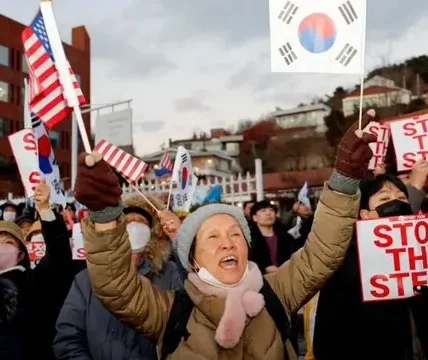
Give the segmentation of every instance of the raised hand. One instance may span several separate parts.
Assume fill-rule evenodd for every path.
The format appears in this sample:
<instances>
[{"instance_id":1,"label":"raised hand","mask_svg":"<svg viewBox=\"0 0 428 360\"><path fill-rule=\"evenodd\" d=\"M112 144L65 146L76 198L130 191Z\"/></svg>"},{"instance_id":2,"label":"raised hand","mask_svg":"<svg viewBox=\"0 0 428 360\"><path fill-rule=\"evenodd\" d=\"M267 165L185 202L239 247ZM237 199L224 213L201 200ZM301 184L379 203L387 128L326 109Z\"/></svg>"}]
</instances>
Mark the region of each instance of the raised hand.
<instances>
[{"instance_id":1,"label":"raised hand","mask_svg":"<svg viewBox=\"0 0 428 360\"><path fill-rule=\"evenodd\" d=\"M46 180L45 179L41 179L41 181L37 185L35 189L35 193L34 197L36 209L39 211L42 210L46 210L50 209L50 202L49 204L51 190L49 185L46 184Z\"/></svg>"}]
</instances>

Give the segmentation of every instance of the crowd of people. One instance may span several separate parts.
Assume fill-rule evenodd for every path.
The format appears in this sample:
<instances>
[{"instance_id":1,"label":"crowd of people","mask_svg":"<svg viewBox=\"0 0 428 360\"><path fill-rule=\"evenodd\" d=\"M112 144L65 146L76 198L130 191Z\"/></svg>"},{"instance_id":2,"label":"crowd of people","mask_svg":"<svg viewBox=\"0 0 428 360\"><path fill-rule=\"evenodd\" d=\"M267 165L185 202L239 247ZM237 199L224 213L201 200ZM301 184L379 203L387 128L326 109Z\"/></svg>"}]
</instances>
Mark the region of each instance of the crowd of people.
<instances>
[{"instance_id":1,"label":"crowd of people","mask_svg":"<svg viewBox=\"0 0 428 360\"><path fill-rule=\"evenodd\" d=\"M359 131L355 123L346 133L338 146L335 168L314 210L309 203L296 202L289 213L281 214L271 201L248 202L241 208L219 203L201 206L182 220L167 209L160 199L148 196L157 211L139 194L123 201L118 177L97 154L80 154L74 197L88 210L78 213L71 203L64 209L52 207L49 200L50 188L43 180L34 191L35 210L26 205L21 209L9 201L2 205L0 227L0 359L21 360L33 359L118 360L122 359L173 360L177 359L268 360L297 360L297 312L312 299L317 299L316 321L306 359L395 360L428 359L428 313L424 294L403 300L366 303L362 298L355 231L356 220L415 214L423 207L428 166L426 162L418 162L409 174L397 176L391 167L384 165L371 174L367 168L372 155L369 144L376 140L374 136ZM70 219L81 224L87 261L72 260ZM45 256L35 266L31 266L27 248L33 238L46 243ZM363 118L363 125L373 120L374 113L371 109Z\"/></svg>"}]
</instances>

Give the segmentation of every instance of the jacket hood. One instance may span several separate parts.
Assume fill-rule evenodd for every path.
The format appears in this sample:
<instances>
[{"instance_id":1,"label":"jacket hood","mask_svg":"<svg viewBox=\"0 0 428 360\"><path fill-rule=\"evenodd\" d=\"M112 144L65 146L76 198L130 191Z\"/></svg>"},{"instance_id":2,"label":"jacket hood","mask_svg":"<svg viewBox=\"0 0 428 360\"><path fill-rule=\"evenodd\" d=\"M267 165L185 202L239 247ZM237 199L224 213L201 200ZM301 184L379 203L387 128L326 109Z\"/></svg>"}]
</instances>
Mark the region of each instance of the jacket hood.
<instances>
[{"instance_id":1,"label":"jacket hood","mask_svg":"<svg viewBox=\"0 0 428 360\"><path fill-rule=\"evenodd\" d=\"M124 207L139 207L145 210L152 216L151 239L145 247L143 251L143 258L152 262L152 270L155 274L161 272L164 264L170 258L171 248L171 243L168 237L164 232L161 226L159 218L156 212L144 199L141 195L134 195L134 196L127 198L124 203ZM165 204L160 201L159 199L149 195L146 195L149 201L159 210L165 210Z\"/></svg>"}]
</instances>

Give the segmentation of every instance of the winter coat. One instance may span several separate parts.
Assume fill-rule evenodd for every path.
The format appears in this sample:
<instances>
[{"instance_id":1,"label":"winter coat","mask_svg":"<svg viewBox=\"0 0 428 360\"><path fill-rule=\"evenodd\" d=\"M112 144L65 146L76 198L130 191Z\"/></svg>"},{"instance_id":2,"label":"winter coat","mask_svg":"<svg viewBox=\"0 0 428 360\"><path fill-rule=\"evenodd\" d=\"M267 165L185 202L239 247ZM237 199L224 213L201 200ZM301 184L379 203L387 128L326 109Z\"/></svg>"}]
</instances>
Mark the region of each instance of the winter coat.
<instances>
[{"instance_id":1,"label":"winter coat","mask_svg":"<svg viewBox=\"0 0 428 360\"><path fill-rule=\"evenodd\" d=\"M413 318L420 320L417 331L424 348L427 344L427 311L424 311L423 297L416 297L412 299L395 300L378 302L363 302L357 249L357 245L353 242L347 253L343 264L335 274L326 283L319 296L314 335L313 349L316 360L337 360L341 359L354 360L377 360L381 359L394 360L413 360L412 335L410 316L411 311L417 311Z\"/></svg>"},{"instance_id":2,"label":"winter coat","mask_svg":"<svg viewBox=\"0 0 428 360\"><path fill-rule=\"evenodd\" d=\"M257 224L253 224L251 228L252 247L250 252L249 259L257 264L264 275L265 273L265 269L273 264L272 263L269 250L268 245ZM274 232L277 237L277 250L278 264L281 265L290 259L295 250L293 248L294 238L288 234L286 228L279 221L274 224Z\"/></svg>"},{"instance_id":3,"label":"winter coat","mask_svg":"<svg viewBox=\"0 0 428 360\"><path fill-rule=\"evenodd\" d=\"M87 269L76 276L72 286L57 321L57 333L53 346L57 360L75 359L112 360L153 360L157 358L155 346L153 342L118 319L107 310L96 297L92 290ZM180 290L183 286L174 262L168 262L164 264L162 271L159 275L151 275L152 262L146 260L139 269L139 275L144 276L150 275L153 285L163 290Z\"/></svg>"},{"instance_id":4,"label":"winter coat","mask_svg":"<svg viewBox=\"0 0 428 360\"><path fill-rule=\"evenodd\" d=\"M18 360L36 359L55 360L51 346L55 333L55 323L72 281L69 271L72 256L66 227L61 215L56 215L55 221L42 221L42 231L46 245L46 255L35 268L31 271L28 253L25 245L21 242L21 249L24 253L24 257L17 267L7 270L0 274L0 360Z\"/></svg>"},{"instance_id":5,"label":"winter coat","mask_svg":"<svg viewBox=\"0 0 428 360\"><path fill-rule=\"evenodd\" d=\"M158 343L158 350L162 345L162 338L174 299L174 291L161 291L153 287L147 279L138 276L135 267L130 264L130 248L124 218L120 217L117 227L108 231L96 232L91 221L84 221L83 230L89 273L94 291L104 305L117 316L127 322L138 331L154 338ZM358 213L359 195L350 196L332 191L326 184L315 217L313 229L304 247L299 251L274 274L264 276L289 314L295 312L318 291L341 263L352 236L353 227ZM195 305L190 316L187 328L190 336L182 340L175 352L167 358L175 360L217 359L222 360L278 360L284 358L284 345L274 322L265 309L252 319L248 319L243 335L236 346L231 349L223 349L215 342L215 332L224 311L225 299L203 294L187 279L184 288ZM289 359L297 359L288 340L286 346Z\"/></svg>"}]
</instances>

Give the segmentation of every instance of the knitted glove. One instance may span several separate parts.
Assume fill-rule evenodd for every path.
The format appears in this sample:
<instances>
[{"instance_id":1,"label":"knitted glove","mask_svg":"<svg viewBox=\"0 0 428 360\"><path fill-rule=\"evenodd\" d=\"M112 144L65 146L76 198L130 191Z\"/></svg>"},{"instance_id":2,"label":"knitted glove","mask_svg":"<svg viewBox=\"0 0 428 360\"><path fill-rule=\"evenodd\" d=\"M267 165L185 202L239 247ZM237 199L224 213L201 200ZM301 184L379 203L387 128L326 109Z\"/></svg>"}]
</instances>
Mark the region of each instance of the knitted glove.
<instances>
[{"instance_id":1,"label":"knitted glove","mask_svg":"<svg viewBox=\"0 0 428 360\"><path fill-rule=\"evenodd\" d=\"M113 172L108 164L104 161L99 153L93 152L92 154L80 153L78 161L78 172L74 192L75 199L79 202L87 207L90 211L90 217L92 221L99 223L107 223L115 220L123 213L123 205L121 199L122 191L120 187L119 180Z\"/></svg>"},{"instance_id":2,"label":"knitted glove","mask_svg":"<svg viewBox=\"0 0 428 360\"><path fill-rule=\"evenodd\" d=\"M376 141L376 136L358 130L358 120L347 131L338 145L335 169L329 181L329 186L333 189L340 192L348 194L355 194L357 193L360 180L363 179L368 169L369 162L373 155L371 150L369 144ZM366 113L362 119L362 129L364 129L370 122L374 120L375 112L372 108Z\"/></svg>"}]
</instances>

